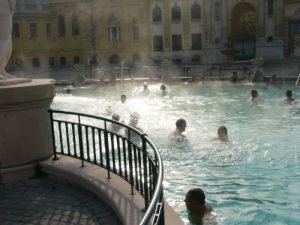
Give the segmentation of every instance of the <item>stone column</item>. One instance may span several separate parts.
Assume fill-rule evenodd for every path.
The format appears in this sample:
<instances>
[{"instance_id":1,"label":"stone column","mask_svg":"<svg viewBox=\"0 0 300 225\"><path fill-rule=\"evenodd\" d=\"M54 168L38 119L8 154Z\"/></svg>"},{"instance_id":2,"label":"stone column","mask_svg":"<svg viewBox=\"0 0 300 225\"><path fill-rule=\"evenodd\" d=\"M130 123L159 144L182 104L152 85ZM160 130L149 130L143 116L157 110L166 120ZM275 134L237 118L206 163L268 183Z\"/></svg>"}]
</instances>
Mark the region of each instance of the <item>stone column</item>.
<instances>
[{"instance_id":1,"label":"stone column","mask_svg":"<svg viewBox=\"0 0 300 225\"><path fill-rule=\"evenodd\" d=\"M257 35L258 33L258 37L260 40L264 40L265 38L265 0L259 0L258 3L258 30Z\"/></svg>"},{"instance_id":2,"label":"stone column","mask_svg":"<svg viewBox=\"0 0 300 225\"><path fill-rule=\"evenodd\" d=\"M221 4L222 14L221 34L221 38L223 42L227 42L228 30L228 4L227 0L222 0Z\"/></svg>"},{"instance_id":3,"label":"stone column","mask_svg":"<svg viewBox=\"0 0 300 225\"><path fill-rule=\"evenodd\" d=\"M283 16L283 9L284 5L282 0L276 0L275 5L275 38L278 39L282 39L282 32Z\"/></svg>"},{"instance_id":4,"label":"stone column","mask_svg":"<svg viewBox=\"0 0 300 225\"><path fill-rule=\"evenodd\" d=\"M210 1L205 1L205 27L204 25L205 29L205 41L206 43L210 43L211 42L212 34L211 24L212 22L212 12L211 1L209 0Z\"/></svg>"}]
</instances>

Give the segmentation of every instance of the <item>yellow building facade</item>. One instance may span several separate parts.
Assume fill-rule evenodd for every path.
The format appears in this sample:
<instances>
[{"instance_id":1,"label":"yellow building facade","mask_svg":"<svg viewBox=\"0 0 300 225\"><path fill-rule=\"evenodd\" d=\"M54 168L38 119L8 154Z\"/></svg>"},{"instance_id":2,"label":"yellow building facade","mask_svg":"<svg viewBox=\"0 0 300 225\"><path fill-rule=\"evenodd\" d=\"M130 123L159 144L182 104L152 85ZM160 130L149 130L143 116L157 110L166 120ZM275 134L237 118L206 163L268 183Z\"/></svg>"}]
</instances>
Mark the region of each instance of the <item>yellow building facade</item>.
<instances>
[{"instance_id":1,"label":"yellow building facade","mask_svg":"<svg viewBox=\"0 0 300 225\"><path fill-rule=\"evenodd\" d=\"M78 63L86 65L93 63L103 67L111 65L119 65L123 61L125 65L158 63L165 59L171 60L175 63L186 65L216 62L223 62L229 59L242 60L258 57L262 57L266 59L281 59L287 56L297 56L298 36L298 14L300 10L300 1L295 0L183 0L43 0L17 0L16 11L13 24L13 53L11 61L16 67L28 68L35 67L47 68L52 67L71 66ZM230 59L228 52L235 53Z\"/></svg>"}]
</instances>

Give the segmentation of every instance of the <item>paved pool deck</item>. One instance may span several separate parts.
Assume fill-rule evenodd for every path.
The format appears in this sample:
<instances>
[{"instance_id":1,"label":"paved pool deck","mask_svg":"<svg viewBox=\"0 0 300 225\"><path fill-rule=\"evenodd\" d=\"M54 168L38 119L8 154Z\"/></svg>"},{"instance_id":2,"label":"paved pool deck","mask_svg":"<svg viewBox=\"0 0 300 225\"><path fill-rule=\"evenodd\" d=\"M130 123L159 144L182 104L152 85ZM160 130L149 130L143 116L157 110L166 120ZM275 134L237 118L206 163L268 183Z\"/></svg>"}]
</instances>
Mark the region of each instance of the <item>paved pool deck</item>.
<instances>
[{"instance_id":1,"label":"paved pool deck","mask_svg":"<svg viewBox=\"0 0 300 225\"><path fill-rule=\"evenodd\" d=\"M104 202L92 194L72 185L57 180L49 177L42 177L19 182L12 184L0 185L0 224L3 225L83 225L120 225L122 224L112 209L107 206Z\"/></svg>"},{"instance_id":2,"label":"paved pool deck","mask_svg":"<svg viewBox=\"0 0 300 225\"><path fill-rule=\"evenodd\" d=\"M132 196L130 185L126 181L111 173L111 179L107 179L107 170L86 162L84 167L81 166L81 161L70 157L63 156L59 156L59 160L46 160L39 163L40 170L44 176L14 183L0 184L0 225L65 225L69 224L74 225L139 225L144 215L144 199L136 190ZM164 206L165 212L165 225L183 225L183 222L171 207L165 202Z\"/></svg>"}]
</instances>

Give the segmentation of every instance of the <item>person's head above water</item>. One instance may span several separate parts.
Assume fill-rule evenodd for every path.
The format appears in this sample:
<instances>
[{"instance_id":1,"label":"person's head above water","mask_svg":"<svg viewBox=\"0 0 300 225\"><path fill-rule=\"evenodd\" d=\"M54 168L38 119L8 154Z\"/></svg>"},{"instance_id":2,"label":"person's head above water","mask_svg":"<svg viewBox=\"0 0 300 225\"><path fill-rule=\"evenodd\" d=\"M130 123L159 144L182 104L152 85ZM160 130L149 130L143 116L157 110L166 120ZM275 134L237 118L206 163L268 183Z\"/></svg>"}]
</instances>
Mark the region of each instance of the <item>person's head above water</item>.
<instances>
[{"instance_id":1,"label":"person's head above water","mask_svg":"<svg viewBox=\"0 0 300 225\"><path fill-rule=\"evenodd\" d=\"M130 118L129 125L135 127L137 126L140 116L137 112L133 112L135 113L130 114Z\"/></svg>"},{"instance_id":2,"label":"person's head above water","mask_svg":"<svg viewBox=\"0 0 300 225\"><path fill-rule=\"evenodd\" d=\"M166 87L163 83L160 87L160 89L163 93L164 92L166 91Z\"/></svg>"},{"instance_id":3,"label":"person's head above water","mask_svg":"<svg viewBox=\"0 0 300 225\"><path fill-rule=\"evenodd\" d=\"M193 222L195 221L202 222L198 220L200 219L201 220L204 216L206 214L210 213L212 210L212 208L207 204L205 199L205 195L204 191L200 188L193 188L188 191L186 195L185 200L186 207L189 211L190 215L189 214L189 219Z\"/></svg>"},{"instance_id":4,"label":"person's head above water","mask_svg":"<svg viewBox=\"0 0 300 225\"><path fill-rule=\"evenodd\" d=\"M227 141L228 139L228 135L227 128L225 126L221 126L218 128L218 132L217 130L219 140L223 141Z\"/></svg>"},{"instance_id":5,"label":"person's head above water","mask_svg":"<svg viewBox=\"0 0 300 225\"><path fill-rule=\"evenodd\" d=\"M143 87L144 87L144 91L148 90L148 86L147 82L144 82Z\"/></svg>"},{"instance_id":6,"label":"person's head above water","mask_svg":"<svg viewBox=\"0 0 300 225\"><path fill-rule=\"evenodd\" d=\"M286 96L287 98L291 98L292 96L292 91L291 90L287 90L286 92Z\"/></svg>"},{"instance_id":7,"label":"person's head above water","mask_svg":"<svg viewBox=\"0 0 300 225\"><path fill-rule=\"evenodd\" d=\"M120 121L120 115L116 114L113 114L112 117L112 119L116 121Z\"/></svg>"},{"instance_id":8,"label":"person's head above water","mask_svg":"<svg viewBox=\"0 0 300 225\"><path fill-rule=\"evenodd\" d=\"M184 132L186 127L186 120L184 119L178 119L175 124L176 126L176 130L178 130L180 132Z\"/></svg>"},{"instance_id":9,"label":"person's head above water","mask_svg":"<svg viewBox=\"0 0 300 225\"><path fill-rule=\"evenodd\" d=\"M252 99L253 99L257 97L258 97L258 91L254 89L251 91L251 95Z\"/></svg>"},{"instance_id":10,"label":"person's head above water","mask_svg":"<svg viewBox=\"0 0 300 225\"><path fill-rule=\"evenodd\" d=\"M127 95L123 94L121 96L121 102L124 103L126 102L126 96Z\"/></svg>"}]
</instances>

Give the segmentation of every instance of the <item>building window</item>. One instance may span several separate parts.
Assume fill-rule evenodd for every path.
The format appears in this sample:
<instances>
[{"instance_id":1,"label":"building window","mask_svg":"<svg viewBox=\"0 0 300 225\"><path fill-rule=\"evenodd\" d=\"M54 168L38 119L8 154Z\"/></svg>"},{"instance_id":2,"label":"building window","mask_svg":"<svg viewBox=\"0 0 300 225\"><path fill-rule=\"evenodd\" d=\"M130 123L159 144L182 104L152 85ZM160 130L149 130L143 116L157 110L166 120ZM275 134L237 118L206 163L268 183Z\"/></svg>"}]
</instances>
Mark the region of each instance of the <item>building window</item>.
<instances>
[{"instance_id":1,"label":"building window","mask_svg":"<svg viewBox=\"0 0 300 225\"><path fill-rule=\"evenodd\" d=\"M268 36L267 38L267 42L273 42L273 36Z\"/></svg>"},{"instance_id":2,"label":"building window","mask_svg":"<svg viewBox=\"0 0 300 225\"><path fill-rule=\"evenodd\" d=\"M74 56L73 61L73 65L80 64L80 58L78 56Z\"/></svg>"},{"instance_id":3,"label":"building window","mask_svg":"<svg viewBox=\"0 0 300 225\"><path fill-rule=\"evenodd\" d=\"M172 8L171 13L171 19L172 23L176 23L181 21L181 10L179 6L178 5L174 5Z\"/></svg>"},{"instance_id":4,"label":"building window","mask_svg":"<svg viewBox=\"0 0 300 225\"><path fill-rule=\"evenodd\" d=\"M35 67L40 67L40 62L39 58L35 57L36 58L33 58L32 62L32 66Z\"/></svg>"},{"instance_id":5,"label":"building window","mask_svg":"<svg viewBox=\"0 0 300 225\"><path fill-rule=\"evenodd\" d=\"M173 51L177 51L182 50L182 39L181 35L172 35L172 49Z\"/></svg>"},{"instance_id":6,"label":"building window","mask_svg":"<svg viewBox=\"0 0 300 225\"><path fill-rule=\"evenodd\" d=\"M163 37L161 36L154 36L153 39L153 51L163 51Z\"/></svg>"},{"instance_id":7,"label":"building window","mask_svg":"<svg viewBox=\"0 0 300 225\"><path fill-rule=\"evenodd\" d=\"M161 23L162 21L162 11L160 7L156 6L155 7L152 11L152 19L153 23Z\"/></svg>"},{"instance_id":8,"label":"building window","mask_svg":"<svg viewBox=\"0 0 300 225\"><path fill-rule=\"evenodd\" d=\"M200 5L195 2L192 6L191 9L191 19L194 20L201 20L201 10Z\"/></svg>"},{"instance_id":9,"label":"building window","mask_svg":"<svg viewBox=\"0 0 300 225\"><path fill-rule=\"evenodd\" d=\"M29 11L33 11L37 10L37 3L34 1L30 0L26 2L25 5L25 10Z\"/></svg>"},{"instance_id":10,"label":"building window","mask_svg":"<svg viewBox=\"0 0 300 225\"><path fill-rule=\"evenodd\" d=\"M73 15L72 18L72 35L74 36L78 36L79 34L79 28L78 17L75 15Z\"/></svg>"},{"instance_id":11,"label":"building window","mask_svg":"<svg viewBox=\"0 0 300 225\"><path fill-rule=\"evenodd\" d=\"M53 57L51 57L48 59L49 67L51 68L55 66L55 61Z\"/></svg>"},{"instance_id":12,"label":"building window","mask_svg":"<svg viewBox=\"0 0 300 225\"><path fill-rule=\"evenodd\" d=\"M64 57L60 57L60 65L62 66L66 66L66 58Z\"/></svg>"},{"instance_id":13,"label":"building window","mask_svg":"<svg viewBox=\"0 0 300 225\"><path fill-rule=\"evenodd\" d=\"M191 44L192 50L201 50L202 46L202 39L201 34L192 34L191 39Z\"/></svg>"},{"instance_id":14,"label":"building window","mask_svg":"<svg viewBox=\"0 0 300 225\"><path fill-rule=\"evenodd\" d=\"M37 24L35 23L30 23L29 26L30 34L30 38L36 38L37 36Z\"/></svg>"},{"instance_id":15,"label":"building window","mask_svg":"<svg viewBox=\"0 0 300 225\"><path fill-rule=\"evenodd\" d=\"M268 0L268 16L271 16L269 17L273 16L273 13L274 9L273 11L274 7L273 4L273 0Z\"/></svg>"},{"instance_id":16,"label":"building window","mask_svg":"<svg viewBox=\"0 0 300 225\"><path fill-rule=\"evenodd\" d=\"M50 23L46 23L46 34L47 38L51 38L52 34L51 25Z\"/></svg>"},{"instance_id":17,"label":"building window","mask_svg":"<svg viewBox=\"0 0 300 225\"><path fill-rule=\"evenodd\" d=\"M120 33L120 22L118 18L112 15L108 21L108 37L110 42L115 43L120 41L121 40Z\"/></svg>"},{"instance_id":18,"label":"building window","mask_svg":"<svg viewBox=\"0 0 300 225\"><path fill-rule=\"evenodd\" d=\"M19 24L17 23L13 23L12 37L15 38L20 38L20 33Z\"/></svg>"},{"instance_id":19,"label":"building window","mask_svg":"<svg viewBox=\"0 0 300 225\"><path fill-rule=\"evenodd\" d=\"M65 20L63 16L61 15L59 15L58 18L58 29L59 37L64 37L66 33L65 24Z\"/></svg>"},{"instance_id":20,"label":"building window","mask_svg":"<svg viewBox=\"0 0 300 225\"><path fill-rule=\"evenodd\" d=\"M138 41L139 39L139 27L137 19L133 19L132 27L133 31L133 39L134 41Z\"/></svg>"},{"instance_id":21,"label":"building window","mask_svg":"<svg viewBox=\"0 0 300 225\"><path fill-rule=\"evenodd\" d=\"M217 1L217 3L215 3L215 21L220 21L220 5Z\"/></svg>"},{"instance_id":22,"label":"building window","mask_svg":"<svg viewBox=\"0 0 300 225\"><path fill-rule=\"evenodd\" d=\"M121 64L121 57L118 55L111 55L109 59L109 63L113 65L117 65Z\"/></svg>"},{"instance_id":23,"label":"building window","mask_svg":"<svg viewBox=\"0 0 300 225\"><path fill-rule=\"evenodd\" d=\"M199 55L195 55L191 57L193 58L191 60L193 64L200 64L201 62L201 56Z\"/></svg>"}]
</instances>

